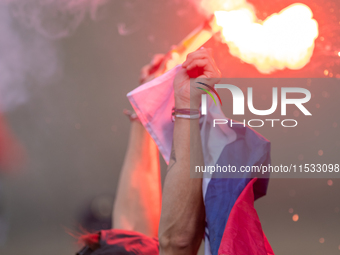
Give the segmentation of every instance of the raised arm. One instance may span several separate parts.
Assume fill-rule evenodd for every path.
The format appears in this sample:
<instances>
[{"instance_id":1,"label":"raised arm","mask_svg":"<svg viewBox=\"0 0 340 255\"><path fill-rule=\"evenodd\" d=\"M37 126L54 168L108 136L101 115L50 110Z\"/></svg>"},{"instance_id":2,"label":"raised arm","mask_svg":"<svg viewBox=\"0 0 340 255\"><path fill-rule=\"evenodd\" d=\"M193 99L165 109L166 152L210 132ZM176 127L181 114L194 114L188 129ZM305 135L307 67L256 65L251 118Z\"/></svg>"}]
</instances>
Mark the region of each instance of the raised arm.
<instances>
[{"instance_id":1,"label":"raised arm","mask_svg":"<svg viewBox=\"0 0 340 255\"><path fill-rule=\"evenodd\" d=\"M160 252L161 255L187 255L196 254L198 250L204 234L205 220L205 213L202 194L202 178L190 178L190 168L196 165L203 166L204 164L199 124L199 119L185 119L176 117L175 122L173 138L173 146L163 191L162 210L159 230ZM189 54L185 63L183 63L182 68L176 76L174 83L175 99L175 107L178 109L199 109L202 91L195 87L190 87L190 77L209 78L221 77L209 50L201 49L193 53Z\"/></svg>"},{"instance_id":2,"label":"raised arm","mask_svg":"<svg viewBox=\"0 0 340 255\"><path fill-rule=\"evenodd\" d=\"M152 139L145 129L139 121L132 121L131 126L129 143L121 173L114 207L113 220L113 228L120 229L137 231L151 237L157 237L161 206L161 190L160 175L159 156L157 147Z\"/></svg>"},{"instance_id":3,"label":"raised arm","mask_svg":"<svg viewBox=\"0 0 340 255\"><path fill-rule=\"evenodd\" d=\"M121 171L113 213L113 228L119 229L136 231L151 237L157 237L161 210L161 190L160 169L158 148L149 134L138 120L132 120L128 148L125 157L124 163ZM164 55L156 55L150 64L141 69L140 83L146 82L154 78L153 74L163 59Z\"/></svg>"}]
</instances>

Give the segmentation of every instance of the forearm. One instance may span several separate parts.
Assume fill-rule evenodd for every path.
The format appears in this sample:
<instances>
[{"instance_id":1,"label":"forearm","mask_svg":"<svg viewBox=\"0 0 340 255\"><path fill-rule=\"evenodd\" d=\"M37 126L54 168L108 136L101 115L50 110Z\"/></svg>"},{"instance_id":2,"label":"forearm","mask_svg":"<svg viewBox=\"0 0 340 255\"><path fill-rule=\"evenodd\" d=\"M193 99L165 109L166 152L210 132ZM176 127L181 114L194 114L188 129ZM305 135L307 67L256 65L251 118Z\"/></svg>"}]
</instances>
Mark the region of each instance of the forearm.
<instances>
[{"instance_id":1,"label":"forearm","mask_svg":"<svg viewBox=\"0 0 340 255\"><path fill-rule=\"evenodd\" d=\"M158 233L158 229L161 207L161 194L160 171L159 158L157 146L140 122L136 121L132 121L129 142L119 181L113 215L113 224L114 228L138 231L152 237L156 237Z\"/></svg>"},{"instance_id":2,"label":"forearm","mask_svg":"<svg viewBox=\"0 0 340 255\"><path fill-rule=\"evenodd\" d=\"M204 165L199 125L199 120L191 120L176 118L174 130L172 153L165 182L163 191L162 210L159 232L160 246L160 255L174 254L178 255L183 254L188 255L197 253L204 233L204 227L205 213L202 194L202 178L190 178L190 167L194 167L194 165Z\"/></svg>"}]
</instances>

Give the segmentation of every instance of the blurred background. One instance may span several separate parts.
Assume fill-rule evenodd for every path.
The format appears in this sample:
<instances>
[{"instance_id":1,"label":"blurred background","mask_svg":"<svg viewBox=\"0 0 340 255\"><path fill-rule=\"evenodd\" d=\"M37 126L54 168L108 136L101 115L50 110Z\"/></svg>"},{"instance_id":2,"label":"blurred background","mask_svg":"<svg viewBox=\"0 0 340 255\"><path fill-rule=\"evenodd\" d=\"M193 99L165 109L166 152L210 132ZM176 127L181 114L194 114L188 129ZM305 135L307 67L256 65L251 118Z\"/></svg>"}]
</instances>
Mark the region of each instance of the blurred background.
<instances>
[{"instance_id":1,"label":"blurred background","mask_svg":"<svg viewBox=\"0 0 340 255\"><path fill-rule=\"evenodd\" d=\"M0 159L1 163L0 180L0 254L8 255L29 254L73 254L80 248L69 232L81 232L81 227L91 229L110 228L111 212L119 175L128 141L129 122L122 113L123 108L132 109L125 95L138 86L140 68L149 62L154 54L165 53L205 20L205 16L196 7L193 1L167 0L62 0L58 1L12 0L0 0L0 111L3 116L0 127ZM271 179L269 185L268 194L255 203L265 233L275 253L279 255L307 254L311 255L340 254L340 179ZM311 8L319 25L319 36L316 40L314 54L309 64L302 69L277 71L269 75L261 74L252 66L231 55L226 45L213 38L206 45L214 49L216 60L224 77L294 77L335 79L340 77L340 32L340 9L337 1L307 0L302 2ZM252 0L257 15L261 20L295 2L290 0L275 1ZM337 132L338 136L331 137L333 151L339 152L340 147L338 123L334 122L332 135ZM285 153L272 150L273 158L285 158ZM313 136L328 135L317 130L313 130ZM163 180L166 166L162 160ZM272 133L270 138L283 135Z\"/></svg>"}]
</instances>

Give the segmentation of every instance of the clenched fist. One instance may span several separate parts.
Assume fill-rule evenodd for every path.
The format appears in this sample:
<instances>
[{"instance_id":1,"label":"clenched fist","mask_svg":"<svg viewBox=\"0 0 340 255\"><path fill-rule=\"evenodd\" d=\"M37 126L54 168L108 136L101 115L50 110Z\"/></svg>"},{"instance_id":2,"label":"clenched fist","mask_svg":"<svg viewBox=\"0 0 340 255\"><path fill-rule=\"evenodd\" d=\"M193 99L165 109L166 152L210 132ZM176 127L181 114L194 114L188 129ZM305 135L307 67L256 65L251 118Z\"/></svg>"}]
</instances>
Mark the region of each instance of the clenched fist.
<instances>
[{"instance_id":1,"label":"clenched fist","mask_svg":"<svg viewBox=\"0 0 340 255\"><path fill-rule=\"evenodd\" d=\"M221 77L221 73L217 67L215 62L213 58L211 49L202 48L192 53L188 54L186 61L182 65L182 69L180 69L176 75L174 83L175 106L177 109L186 108L199 109L201 99L201 95L206 92L196 87L202 87L207 88L201 85L195 83L191 84L190 82L190 78L219 78L214 80L214 84L218 82L220 77ZM213 86L213 84L209 85Z\"/></svg>"}]
</instances>

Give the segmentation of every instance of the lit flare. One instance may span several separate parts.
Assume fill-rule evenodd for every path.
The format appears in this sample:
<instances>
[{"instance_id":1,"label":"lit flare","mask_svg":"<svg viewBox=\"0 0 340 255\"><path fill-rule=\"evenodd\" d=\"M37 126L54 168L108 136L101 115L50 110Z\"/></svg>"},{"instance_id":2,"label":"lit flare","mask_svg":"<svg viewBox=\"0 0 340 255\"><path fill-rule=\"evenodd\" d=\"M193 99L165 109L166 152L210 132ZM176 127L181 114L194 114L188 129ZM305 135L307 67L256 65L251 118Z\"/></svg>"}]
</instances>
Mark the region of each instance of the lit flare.
<instances>
[{"instance_id":1,"label":"lit flare","mask_svg":"<svg viewBox=\"0 0 340 255\"><path fill-rule=\"evenodd\" d=\"M215 11L216 24L222 27L221 35L224 42L228 44L231 54L239 58L246 63L252 64L262 73L268 74L276 70L281 70L285 68L294 69L300 69L306 65L310 60L315 46L314 42L318 35L318 22L312 18L313 14L309 7L303 4L297 3L287 7L280 12L273 14L263 21L257 20L253 8L245 7L237 10L227 11Z\"/></svg>"}]
</instances>

